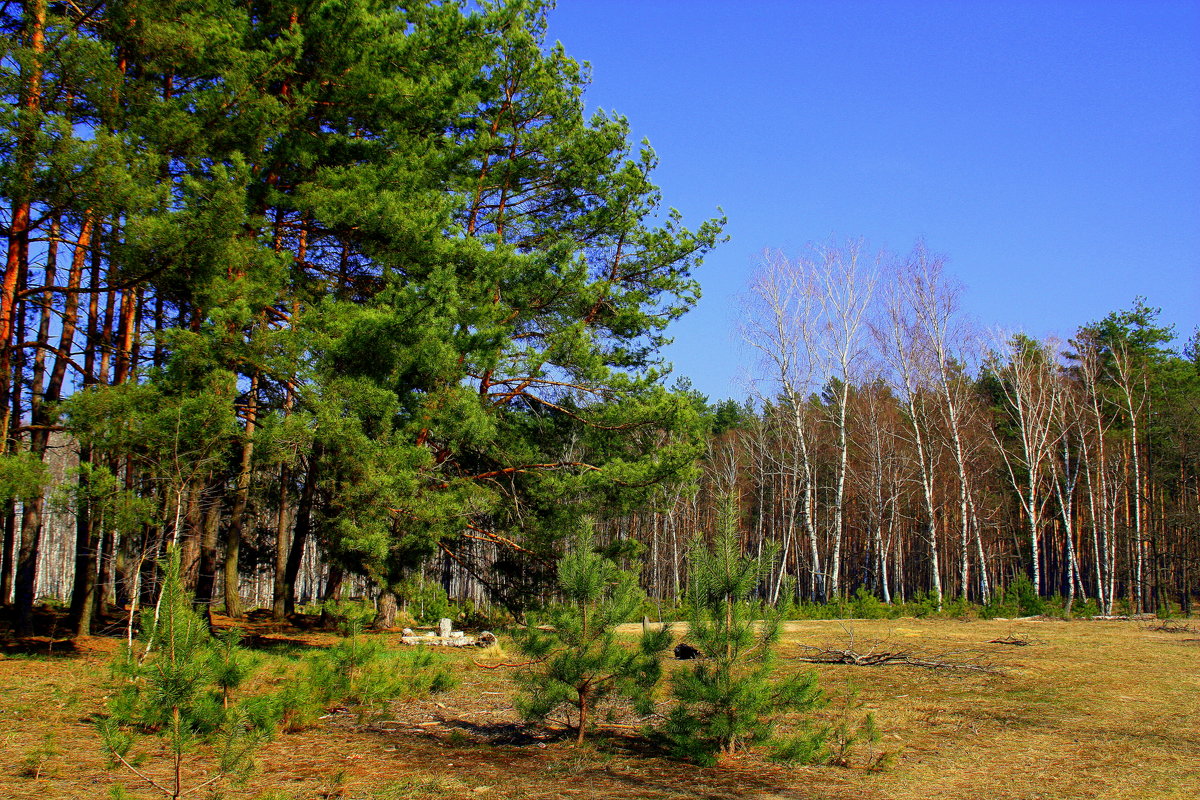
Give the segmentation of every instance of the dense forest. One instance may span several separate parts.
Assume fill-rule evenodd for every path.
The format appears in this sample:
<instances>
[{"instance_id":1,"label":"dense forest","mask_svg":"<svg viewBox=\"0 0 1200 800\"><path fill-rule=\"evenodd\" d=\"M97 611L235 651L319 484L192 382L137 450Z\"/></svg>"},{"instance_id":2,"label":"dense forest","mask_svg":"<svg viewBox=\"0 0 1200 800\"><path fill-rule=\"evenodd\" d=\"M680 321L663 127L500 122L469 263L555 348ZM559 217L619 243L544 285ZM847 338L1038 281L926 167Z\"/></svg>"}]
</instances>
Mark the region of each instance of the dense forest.
<instances>
[{"instance_id":1,"label":"dense forest","mask_svg":"<svg viewBox=\"0 0 1200 800\"><path fill-rule=\"evenodd\" d=\"M519 611L544 597L569 536L592 520L611 552L639 561L649 595L668 604L683 597L689 542L712 531L721 504L736 497L744 551L777 563L757 592L770 603L823 602L865 591L888 603L920 596L939 607L953 597L983 604L1015 581L1106 613L1190 606L1200 588L1200 338L1174 351L1175 335L1144 300L1081 327L1064 342L973 331L958 309L961 290L923 244L904 257L868 254L859 242L828 244L796 258L767 253L747 297L743 335L755 376L752 399L712 403L669 374L660 354L671 326L699 297L695 269L722 237L720 218L686 227L653 185L654 152L633 146L623 117L585 111L586 70L545 39L545 2L420 3L175 0L75 3L27 0L0 5L3 36L0 194L9 217L0 317L0 492L4 520L0 594L18 630L28 631L39 598L67 600L78 633L109 612L153 602L166 546L179 544L185 582L201 606L236 615L260 604L282 619L303 602L365 593L389 608L438 583L457 598Z\"/></svg>"}]
</instances>

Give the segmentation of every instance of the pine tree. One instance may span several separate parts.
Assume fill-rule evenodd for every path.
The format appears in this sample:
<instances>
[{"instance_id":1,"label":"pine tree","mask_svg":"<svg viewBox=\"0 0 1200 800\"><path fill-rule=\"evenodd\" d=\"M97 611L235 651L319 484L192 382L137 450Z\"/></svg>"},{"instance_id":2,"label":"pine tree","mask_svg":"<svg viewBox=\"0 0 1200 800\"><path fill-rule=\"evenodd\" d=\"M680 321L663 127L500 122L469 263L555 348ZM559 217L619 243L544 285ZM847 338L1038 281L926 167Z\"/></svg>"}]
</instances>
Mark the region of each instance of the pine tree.
<instances>
[{"instance_id":1,"label":"pine tree","mask_svg":"<svg viewBox=\"0 0 1200 800\"><path fill-rule=\"evenodd\" d=\"M711 548L695 543L692 548L689 595L691 606L689 638L702 655L691 668L675 671L671 685L677 703L669 717L665 732L677 755L705 764L715 763L716 753L733 754L753 744L770 744L776 757L792 760L810 758L819 753L822 731L804 726L800 733L785 737L775 735L776 718L784 712L804 712L818 707L823 700L813 671L775 680L775 649L780 633L780 617L764 607L764 620L756 621L752 612L758 608L750 602L762 581L771 575L774 557L758 560L740 554L737 532L737 508L734 498L726 496L720 511L717 533Z\"/></svg>"},{"instance_id":2,"label":"pine tree","mask_svg":"<svg viewBox=\"0 0 1200 800\"><path fill-rule=\"evenodd\" d=\"M634 575L594 549L590 526L571 543L571 550L560 561L557 572L558 588L564 599L541 616L531 616L528 626L514 637L520 651L535 660L531 668L517 676L524 692L517 705L528 719L543 719L564 705L574 710L577 744L581 744L600 707L612 697L629 697L641 713L649 713L651 691L661 676L660 656L670 643L669 630L645 631L634 650L617 641L615 627L630 618L638 609L644 596Z\"/></svg>"},{"instance_id":3,"label":"pine tree","mask_svg":"<svg viewBox=\"0 0 1200 800\"><path fill-rule=\"evenodd\" d=\"M214 643L204 619L192 608L192 599L181 584L179 550L172 547L163 566L164 584L157 606L146 610L137 646L124 649L113 665L119 688L109 704L109 714L99 725L106 754L162 794L174 800L224 780L241 778L249 771L254 747L264 738L268 719L254 725L249 704L229 701L231 693L247 676L251 665L245 655L237 650L236 636L228 635ZM169 777L154 776L131 751L139 732L152 732L164 738L172 761ZM185 786L185 760L198 744L209 745L217 762L211 774L195 786Z\"/></svg>"}]
</instances>

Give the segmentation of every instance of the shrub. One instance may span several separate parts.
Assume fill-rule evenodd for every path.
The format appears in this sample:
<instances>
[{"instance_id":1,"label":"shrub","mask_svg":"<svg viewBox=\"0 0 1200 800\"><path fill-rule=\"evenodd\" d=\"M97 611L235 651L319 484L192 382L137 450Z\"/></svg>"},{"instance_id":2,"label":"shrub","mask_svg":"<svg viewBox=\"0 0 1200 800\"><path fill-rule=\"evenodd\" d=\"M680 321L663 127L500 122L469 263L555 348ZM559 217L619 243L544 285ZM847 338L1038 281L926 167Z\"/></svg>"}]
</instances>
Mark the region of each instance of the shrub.
<instances>
[{"instance_id":1,"label":"shrub","mask_svg":"<svg viewBox=\"0 0 1200 800\"><path fill-rule=\"evenodd\" d=\"M400 583L395 592L407 613L416 621L424 624L433 623L442 618L455 618L458 613L441 584L435 581L427 580L420 574L410 576Z\"/></svg>"},{"instance_id":2,"label":"shrub","mask_svg":"<svg viewBox=\"0 0 1200 800\"><path fill-rule=\"evenodd\" d=\"M969 602L965 597L959 596L945 601L941 615L956 619L970 619L974 611L974 605Z\"/></svg>"},{"instance_id":3,"label":"shrub","mask_svg":"<svg viewBox=\"0 0 1200 800\"><path fill-rule=\"evenodd\" d=\"M885 604L864 587L859 587L851 600L851 613L854 618L865 619L885 619L890 617L892 613L891 607Z\"/></svg>"},{"instance_id":4,"label":"shrub","mask_svg":"<svg viewBox=\"0 0 1200 800\"><path fill-rule=\"evenodd\" d=\"M858 689L852 684L848 684L845 691L837 696L832 704L832 720L823 728L827 739L822 750L815 754L816 760L836 766L849 767L859 760L868 770L875 771L885 768L890 759L890 754L876 750L881 737L872 713L862 713L865 705L859 698Z\"/></svg>"},{"instance_id":5,"label":"shrub","mask_svg":"<svg viewBox=\"0 0 1200 800\"><path fill-rule=\"evenodd\" d=\"M21 768L18 774L23 777L39 779L51 772L50 765L61 753L56 741L56 736L52 731L44 734L40 743L27 752L22 762Z\"/></svg>"},{"instance_id":6,"label":"shrub","mask_svg":"<svg viewBox=\"0 0 1200 800\"><path fill-rule=\"evenodd\" d=\"M285 728L295 731L310 724L323 709L333 705L345 705L355 708L361 720L383 711L392 700L438 693L453 688L455 681L445 657L421 647L389 650L383 637L363 634L365 627L373 613L369 605L345 602L332 608L344 638L336 644L305 659L303 671L280 690L276 700Z\"/></svg>"},{"instance_id":7,"label":"shrub","mask_svg":"<svg viewBox=\"0 0 1200 800\"><path fill-rule=\"evenodd\" d=\"M1072 612L1074 616L1081 617L1093 617L1101 614L1097 601L1093 598L1076 598L1074 603Z\"/></svg>"}]
</instances>

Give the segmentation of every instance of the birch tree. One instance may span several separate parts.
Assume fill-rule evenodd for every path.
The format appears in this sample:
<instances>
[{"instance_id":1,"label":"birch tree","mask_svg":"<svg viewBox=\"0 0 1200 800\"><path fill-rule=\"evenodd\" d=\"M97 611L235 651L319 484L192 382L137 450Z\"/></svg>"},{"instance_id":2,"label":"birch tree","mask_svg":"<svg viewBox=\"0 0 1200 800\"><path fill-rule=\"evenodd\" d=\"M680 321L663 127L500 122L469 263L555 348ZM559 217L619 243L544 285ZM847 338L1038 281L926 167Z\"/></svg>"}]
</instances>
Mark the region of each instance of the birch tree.
<instances>
[{"instance_id":1,"label":"birch tree","mask_svg":"<svg viewBox=\"0 0 1200 800\"><path fill-rule=\"evenodd\" d=\"M1059 434L1054 423L1061 397L1058 388L1053 346L1018 333L1001 343L995 366L1008 415L1013 424L1014 446L999 441L1000 433L994 429L1010 482L1024 514L1030 547L1030 568L1032 581L1037 591L1043 592L1041 561L1041 533L1046 499L1043 489Z\"/></svg>"},{"instance_id":2,"label":"birch tree","mask_svg":"<svg viewBox=\"0 0 1200 800\"><path fill-rule=\"evenodd\" d=\"M826 597L826 588L815 518L816 484L814 423L807 399L813 388L817 366L815 354L820 312L818 288L808 274L777 250L764 253L751 287L751 297L742 324L743 341L759 352L764 381L754 383L756 394L763 399L764 408L774 412L780 420L787 420L786 433L780 437L784 447L780 465L796 482L797 490L803 498L799 511L801 525L807 540L811 567L809 587L811 597ZM772 404L771 391L781 394L782 402Z\"/></svg>"},{"instance_id":3,"label":"birch tree","mask_svg":"<svg viewBox=\"0 0 1200 800\"><path fill-rule=\"evenodd\" d=\"M889 367L895 389L905 410L913 449L916 459L923 503L922 512L925 545L928 556L932 594L939 610L943 602L939 546L938 504L935 477L938 458L932 435L933 421L929 406L930 388L936 369L928 357L928 349L921 345L921 331L914 317L911 303L898 280L891 280L886 286L881 313L875 328L875 335Z\"/></svg>"},{"instance_id":4,"label":"birch tree","mask_svg":"<svg viewBox=\"0 0 1200 800\"><path fill-rule=\"evenodd\" d=\"M925 350L941 400L941 406L958 483L958 499L959 589L963 597L967 597L969 585L969 554L972 535L979 554L980 596L985 603L989 593L978 530L973 530L970 508L970 480L967 454L963 433L971 401L967 384L963 379L964 368L970 355L965 348L972 338L962 317L960 305L961 285L945 273L945 257L929 252L923 243L918 243L897 276L898 287L911 307L916 328L914 342Z\"/></svg>"},{"instance_id":5,"label":"birch tree","mask_svg":"<svg viewBox=\"0 0 1200 800\"><path fill-rule=\"evenodd\" d=\"M868 313L876 286L878 262L872 264L864 263L862 240L851 240L843 246L828 245L816 248L813 258L800 263L814 275L821 306L821 320L818 350L828 374L837 379L831 383L833 404L832 417L837 436L838 460L835 472L834 517L832 524L833 545L829 571L832 595L839 595L845 516L847 473L849 452L849 401L852 388L862 376L861 369L867 357Z\"/></svg>"}]
</instances>

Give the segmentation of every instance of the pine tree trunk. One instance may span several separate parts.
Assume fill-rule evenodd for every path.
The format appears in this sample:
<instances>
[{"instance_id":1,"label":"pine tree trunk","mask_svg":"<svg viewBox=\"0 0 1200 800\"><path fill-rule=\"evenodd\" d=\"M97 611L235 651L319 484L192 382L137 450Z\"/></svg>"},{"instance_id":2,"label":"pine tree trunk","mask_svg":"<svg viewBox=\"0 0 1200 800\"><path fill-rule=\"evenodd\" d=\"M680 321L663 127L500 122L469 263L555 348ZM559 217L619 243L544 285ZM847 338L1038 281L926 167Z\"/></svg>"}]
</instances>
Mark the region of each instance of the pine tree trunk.
<instances>
[{"instance_id":1,"label":"pine tree trunk","mask_svg":"<svg viewBox=\"0 0 1200 800\"><path fill-rule=\"evenodd\" d=\"M288 468L284 465L280 467L280 476L279 480L280 492L278 512L276 523L276 544L272 599L272 616L275 621L283 621L286 616L286 607L287 587L286 578L288 557L291 538L289 528L289 486L290 476Z\"/></svg>"},{"instance_id":2,"label":"pine tree trunk","mask_svg":"<svg viewBox=\"0 0 1200 800\"><path fill-rule=\"evenodd\" d=\"M177 524L181 521L176 519L175 531L181 556L181 579L186 590L195 594L197 587L203 521L200 501L203 491L202 483L194 479L180 488L180 493L177 497L177 502L183 506L176 509L177 515L182 510L182 525Z\"/></svg>"},{"instance_id":3,"label":"pine tree trunk","mask_svg":"<svg viewBox=\"0 0 1200 800\"><path fill-rule=\"evenodd\" d=\"M395 594L386 588L381 591L377 614L373 622L373 628L380 631L388 630L395 627L398 610L398 606Z\"/></svg>"},{"instance_id":4,"label":"pine tree trunk","mask_svg":"<svg viewBox=\"0 0 1200 800\"><path fill-rule=\"evenodd\" d=\"M80 471L78 493L79 500L75 510L76 536L75 569L72 591L70 614L70 623L77 636L89 636L91 632L95 602L97 561L92 534L91 505L88 499L87 473ZM91 456L90 448L81 448L79 456L81 466L90 462Z\"/></svg>"},{"instance_id":5,"label":"pine tree trunk","mask_svg":"<svg viewBox=\"0 0 1200 800\"><path fill-rule=\"evenodd\" d=\"M302 561L305 544L311 529L311 517L315 498L320 458L320 445L315 445L311 454L303 488L297 510L295 527L288 555L284 577L284 604L285 614L289 616L295 613L295 593L296 583Z\"/></svg>"},{"instance_id":6,"label":"pine tree trunk","mask_svg":"<svg viewBox=\"0 0 1200 800\"><path fill-rule=\"evenodd\" d=\"M217 573L219 535L224 483L220 476L210 476L202 497L201 527L198 577L196 585L195 605L211 620Z\"/></svg>"},{"instance_id":7,"label":"pine tree trunk","mask_svg":"<svg viewBox=\"0 0 1200 800\"><path fill-rule=\"evenodd\" d=\"M229 529L224 562L224 596L227 616L238 617L241 613L239 590L239 562L240 547L243 537L252 473L253 438L256 424L257 406L258 372L252 374L247 400L246 420L240 458L236 493L231 511Z\"/></svg>"},{"instance_id":8,"label":"pine tree trunk","mask_svg":"<svg viewBox=\"0 0 1200 800\"><path fill-rule=\"evenodd\" d=\"M0 606L7 606L13 593L13 571L16 554L16 539L17 525L15 500L10 500L4 504L3 535L3 551L0 560Z\"/></svg>"},{"instance_id":9,"label":"pine tree trunk","mask_svg":"<svg viewBox=\"0 0 1200 800\"><path fill-rule=\"evenodd\" d=\"M20 102L22 112L18 120L16 150L13 157L17 168L9 230L5 273L0 286L0 436L5 437L0 454L11 452L9 438L11 407L11 394L14 387L12 372L13 337L17 310L16 296L18 286L27 276L31 222L33 176L38 155L36 137L37 116L41 106L42 82L42 59L45 49L46 0L26 0L23 9L24 33L31 56L27 74L23 75ZM24 613L18 601L18 618Z\"/></svg>"},{"instance_id":10,"label":"pine tree trunk","mask_svg":"<svg viewBox=\"0 0 1200 800\"><path fill-rule=\"evenodd\" d=\"M586 692L579 693L579 702L578 707L579 711L578 728L576 740L576 745L578 746L583 744L585 740L588 708L588 698Z\"/></svg>"}]
</instances>

